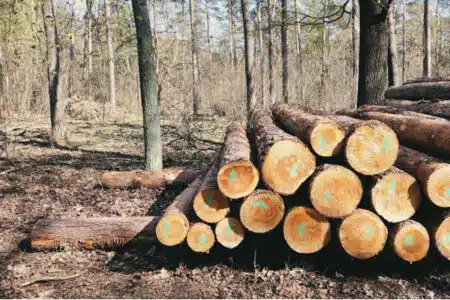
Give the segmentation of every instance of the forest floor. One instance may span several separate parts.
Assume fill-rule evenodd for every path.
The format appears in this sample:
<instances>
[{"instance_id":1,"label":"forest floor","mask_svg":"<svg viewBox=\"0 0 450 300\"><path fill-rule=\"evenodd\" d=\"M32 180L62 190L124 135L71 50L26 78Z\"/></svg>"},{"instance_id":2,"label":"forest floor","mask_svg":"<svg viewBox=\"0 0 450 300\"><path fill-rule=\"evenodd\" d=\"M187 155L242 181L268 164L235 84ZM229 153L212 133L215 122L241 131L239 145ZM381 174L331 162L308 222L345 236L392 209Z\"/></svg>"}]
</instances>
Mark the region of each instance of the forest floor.
<instances>
[{"instance_id":1,"label":"forest floor","mask_svg":"<svg viewBox=\"0 0 450 300\"><path fill-rule=\"evenodd\" d=\"M132 248L127 247L116 252L100 251L81 251L68 248L60 251L43 253L21 251L18 246L38 219L104 216L128 216L159 215L183 187L169 187L164 190L139 189L121 190L109 190L101 188L100 177L105 170L129 170L142 168L143 160L142 128L140 120L130 118L119 122L93 123L72 120L68 123L70 147L51 148L48 138L48 123L46 119L11 122L4 126L8 132L7 152L0 147L0 297L117 298L272 298L276 297L303 298L450 298L450 282L449 263L434 254L429 255L426 260L412 265L401 263L389 254L382 254L376 259L365 261L351 260L333 243L316 255L298 255L288 250L278 230L262 238L249 237L238 249L227 251L216 245L209 255L197 255L188 250L186 246L167 248L158 244ZM223 136L226 122L223 118L206 118L200 122L188 122L176 128L165 121L164 134L164 164L169 167L206 166L218 147L213 140ZM28 281L41 278L70 276L85 271L87 267L95 267L73 279L43 282L21 287Z\"/></svg>"}]
</instances>

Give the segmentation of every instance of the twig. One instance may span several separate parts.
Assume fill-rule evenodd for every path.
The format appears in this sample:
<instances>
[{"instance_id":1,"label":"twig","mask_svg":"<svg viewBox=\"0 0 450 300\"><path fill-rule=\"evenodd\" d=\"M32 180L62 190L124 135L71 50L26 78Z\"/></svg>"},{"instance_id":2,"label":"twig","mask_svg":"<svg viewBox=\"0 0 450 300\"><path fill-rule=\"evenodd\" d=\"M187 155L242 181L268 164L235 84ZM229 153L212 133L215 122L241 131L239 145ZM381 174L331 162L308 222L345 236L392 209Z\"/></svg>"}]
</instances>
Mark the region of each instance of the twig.
<instances>
[{"instance_id":1,"label":"twig","mask_svg":"<svg viewBox=\"0 0 450 300\"><path fill-rule=\"evenodd\" d=\"M76 274L63 277L48 277L38 278L31 281L25 283L20 286L23 287L24 287L32 285L38 283L54 281L59 281L73 279L85 274L86 273L90 270L101 270L100 268L96 267L88 267Z\"/></svg>"}]
</instances>

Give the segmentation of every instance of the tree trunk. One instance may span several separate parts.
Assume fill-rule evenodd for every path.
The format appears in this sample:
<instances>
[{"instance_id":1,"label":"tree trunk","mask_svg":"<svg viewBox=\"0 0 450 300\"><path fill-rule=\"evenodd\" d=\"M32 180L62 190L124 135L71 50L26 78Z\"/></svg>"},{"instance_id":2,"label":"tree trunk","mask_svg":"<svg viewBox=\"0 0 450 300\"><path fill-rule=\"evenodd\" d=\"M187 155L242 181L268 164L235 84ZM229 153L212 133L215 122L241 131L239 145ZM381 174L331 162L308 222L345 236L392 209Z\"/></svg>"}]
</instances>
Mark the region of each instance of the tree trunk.
<instances>
[{"instance_id":1,"label":"tree trunk","mask_svg":"<svg viewBox=\"0 0 450 300\"><path fill-rule=\"evenodd\" d=\"M343 141L345 137L345 130L338 124L325 117L309 114L301 110L279 102L272 107L272 112L277 121L290 133L305 141L309 144L316 154L325 157L329 157L334 156L340 153L343 147Z\"/></svg>"},{"instance_id":2,"label":"tree trunk","mask_svg":"<svg viewBox=\"0 0 450 300\"><path fill-rule=\"evenodd\" d=\"M436 76L438 76L439 78L440 72L441 57L442 37L441 18L440 14L439 9L440 0L437 0L436 3L436 13L435 11L436 16L437 36L436 40L435 53L435 70Z\"/></svg>"},{"instance_id":3,"label":"tree trunk","mask_svg":"<svg viewBox=\"0 0 450 300\"><path fill-rule=\"evenodd\" d=\"M47 250L56 250L69 246L76 249L115 249L120 248L126 245L130 242L136 242L153 241L155 234L155 227L160 217L147 216L149 217L105 217L81 219L68 219L54 220L44 219L37 222L32 229L29 238L31 249L42 251Z\"/></svg>"},{"instance_id":4,"label":"tree trunk","mask_svg":"<svg viewBox=\"0 0 450 300\"><path fill-rule=\"evenodd\" d=\"M296 58L298 75L300 78L302 75L302 56L301 35L301 30L299 12L298 1L300 0L294 0L295 4L295 12L294 10L295 16L296 24L295 26L296 44L296 48L297 60Z\"/></svg>"},{"instance_id":5,"label":"tree trunk","mask_svg":"<svg viewBox=\"0 0 450 300\"><path fill-rule=\"evenodd\" d=\"M136 28L136 32L138 51L138 59L140 80L141 102L143 113L144 141L145 151L145 169L150 171L162 169L163 165L162 160L162 148L161 135L160 112L157 87L154 50L152 43L152 34L148 9L147 1L139 0L133 0L132 2Z\"/></svg>"},{"instance_id":6,"label":"tree trunk","mask_svg":"<svg viewBox=\"0 0 450 300\"><path fill-rule=\"evenodd\" d=\"M412 220L408 220L396 226L393 231L391 239L392 247L396 255L405 261L411 263L419 261L426 257L430 246L430 238L427 229L421 224Z\"/></svg>"},{"instance_id":7,"label":"tree trunk","mask_svg":"<svg viewBox=\"0 0 450 300\"><path fill-rule=\"evenodd\" d=\"M371 211L363 209L357 209L350 216L346 217L340 226L338 234L340 242L345 251L351 256L360 259L369 259L379 254L384 249L388 235L388 230L381 219Z\"/></svg>"},{"instance_id":8,"label":"tree trunk","mask_svg":"<svg viewBox=\"0 0 450 300\"><path fill-rule=\"evenodd\" d=\"M354 85L353 84L354 91L354 95L353 93L355 103L354 105L355 107L357 103L358 93L358 83L359 69L360 35L360 9L359 0L352 0L353 4L353 8L352 15L353 15L352 22L353 20L352 29L352 38L353 60L353 77Z\"/></svg>"},{"instance_id":9,"label":"tree trunk","mask_svg":"<svg viewBox=\"0 0 450 300\"><path fill-rule=\"evenodd\" d=\"M237 218L227 217L218 222L215 228L215 235L218 243L228 249L233 249L237 247L241 244L244 239L245 234L245 230L242 224Z\"/></svg>"},{"instance_id":10,"label":"tree trunk","mask_svg":"<svg viewBox=\"0 0 450 300\"><path fill-rule=\"evenodd\" d=\"M206 14L207 32L207 40L209 59L209 63L211 69L212 61L212 54L211 45L210 26L210 20L209 5L209 1L207 0L206 3Z\"/></svg>"},{"instance_id":11,"label":"tree trunk","mask_svg":"<svg viewBox=\"0 0 450 300\"><path fill-rule=\"evenodd\" d=\"M105 17L106 35L107 39L108 61L109 85L109 102L111 106L112 113L115 113L116 107L115 79L115 66L114 57L113 40L111 27L110 23L111 13L110 11L111 7L110 0L105 0Z\"/></svg>"},{"instance_id":12,"label":"tree trunk","mask_svg":"<svg viewBox=\"0 0 450 300\"><path fill-rule=\"evenodd\" d=\"M193 208L193 201L202 181L202 177L200 174L189 186L180 193L166 209L163 216L158 223L156 227L156 236L159 242L166 246L174 246L183 242L188 234L189 226L189 222L188 217Z\"/></svg>"},{"instance_id":13,"label":"tree trunk","mask_svg":"<svg viewBox=\"0 0 450 300\"><path fill-rule=\"evenodd\" d=\"M323 15L322 31L321 64L321 68L320 85L320 89L319 94L323 96L325 91L325 82L328 71L327 68L327 62L326 60L328 44L328 32L327 27L326 18L328 7L329 0L325 0L324 10Z\"/></svg>"},{"instance_id":14,"label":"tree trunk","mask_svg":"<svg viewBox=\"0 0 450 300\"><path fill-rule=\"evenodd\" d=\"M262 104L265 108L268 105L265 92L265 69L264 48L264 44L262 24L262 15L261 11L262 9L261 4L261 0L257 0L257 20L258 24L259 42L259 54L260 76L261 85L260 89L261 89Z\"/></svg>"},{"instance_id":15,"label":"tree trunk","mask_svg":"<svg viewBox=\"0 0 450 300\"><path fill-rule=\"evenodd\" d=\"M71 30L70 35L69 57L69 65L70 63L69 70L69 74L68 93L68 97L71 98L73 94L74 85L75 65L75 25L76 27L75 20L75 0L72 0L71 16L70 29Z\"/></svg>"},{"instance_id":16,"label":"tree trunk","mask_svg":"<svg viewBox=\"0 0 450 300\"><path fill-rule=\"evenodd\" d=\"M406 80L406 5L405 0L402 0L402 82L404 83Z\"/></svg>"},{"instance_id":17,"label":"tree trunk","mask_svg":"<svg viewBox=\"0 0 450 300\"><path fill-rule=\"evenodd\" d=\"M288 103L289 96L288 93L288 79L289 75L288 64L288 55L287 32L287 24L286 26L287 18L287 0L281 0L282 7L281 14L281 44L282 66L282 90L283 102Z\"/></svg>"},{"instance_id":18,"label":"tree trunk","mask_svg":"<svg viewBox=\"0 0 450 300\"><path fill-rule=\"evenodd\" d=\"M437 159L417 151L401 146L399 150L399 154L395 164L399 168L407 172L419 180L422 184L424 193L430 200L434 204L439 207L450 207L450 164L441 162Z\"/></svg>"},{"instance_id":19,"label":"tree trunk","mask_svg":"<svg viewBox=\"0 0 450 300\"><path fill-rule=\"evenodd\" d=\"M388 59L389 81L389 86L395 86L399 85L398 78L398 68L397 64L398 58L396 36L395 12L395 5L396 4L392 3L389 9L388 21L389 25L389 54Z\"/></svg>"},{"instance_id":20,"label":"tree trunk","mask_svg":"<svg viewBox=\"0 0 450 300\"><path fill-rule=\"evenodd\" d=\"M88 72L90 75L93 71L92 52L92 8L93 0L86 0L87 14L87 37L88 41L87 45L88 45L87 49L88 67Z\"/></svg>"},{"instance_id":21,"label":"tree trunk","mask_svg":"<svg viewBox=\"0 0 450 300\"><path fill-rule=\"evenodd\" d=\"M230 65L232 65L234 70L236 69L237 61L236 53L235 50L234 37L233 16L232 4L232 0L228 0L228 21L229 41L229 49Z\"/></svg>"},{"instance_id":22,"label":"tree trunk","mask_svg":"<svg viewBox=\"0 0 450 300\"><path fill-rule=\"evenodd\" d=\"M274 229L281 221L284 215L285 207L283 200L277 193L267 190L257 190L244 199L240 209L240 219L245 228L254 233L265 233Z\"/></svg>"},{"instance_id":23,"label":"tree trunk","mask_svg":"<svg viewBox=\"0 0 450 300\"><path fill-rule=\"evenodd\" d=\"M248 123L250 132L256 147L260 169L263 181L273 190L278 193L284 195L290 195L295 193L299 187L314 171L316 164L315 156L311 152L299 139L283 131L274 124L270 114L262 110L256 109L253 112Z\"/></svg>"},{"instance_id":24,"label":"tree trunk","mask_svg":"<svg viewBox=\"0 0 450 300\"><path fill-rule=\"evenodd\" d=\"M219 189L226 197L233 199L238 199L247 196L254 191L259 181L259 174L258 170L251 161L251 148L245 131L241 124L237 122L233 122L228 126L226 136L223 144L219 167L220 167L217 177L217 181Z\"/></svg>"},{"instance_id":25,"label":"tree trunk","mask_svg":"<svg viewBox=\"0 0 450 300\"><path fill-rule=\"evenodd\" d=\"M241 0L242 16L243 20L244 38L245 62L246 84L247 113L250 114L250 111L254 108L255 104L254 89L253 71L254 67L253 38L250 35L251 30L250 13L248 6L248 0Z\"/></svg>"},{"instance_id":26,"label":"tree trunk","mask_svg":"<svg viewBox=\"0 0 450 300\"><path fill-rule=\"evenodd\" d=\"M450 81L443 81L439 82L429 82L413 83L401 86L393 87L386 90L385 96L388 100L389 98L394 99L421 100L449 99L450 99Z\"/></svg>"},{"instance_id":27,"label":"tree trunk","mask_svg":"<svg viewBox=\"0 0 450 300\"><path fill-rule=\"evenodd\" d=\"M272 27L273 9L274 5L273 0L268 0L268 58L269 80L269 96L270 102L271 104L275 103L276 99L276 96L274 91L275 87L274 67L273 64L273 38Z\"/></svg>"},{"instance_id":28,"label":"tree trunk","mask_svg":"<svg viewBox=\"0 0 450 300\"><path fill-rule=\"evenodd\" d=\"M436 102L430 101L420 101L398 100L391 100L387 102L388 106L394 107L410 111L413 111L424 114L432 115L448 119L450 120L450 100L445 100Z\"/></svg>"},{"instance_id":29,"label":"tree trunk","mask_svg":"<svg viewBox=\"0 0 450 300\"><path fill-rule=\"evenodd\" d=\"M187 235L187 243L190 249L195 252L204 253L209 253L209 251L213 246L215 242L215 238L214 233L211 227L204 223L199 222L192 224Z\"/></svg>"},{"instance_id":30,"label":"tree trunk","mask_svg":"<svg viewBox=\"0 0 450 300\"><path fill-rule=\"evenodd\" d=\"M58 101L58 91L60 67L59 52L59 41L56 24L54 5L53 0L45 0L42 6L42 10L44 21L44 27L46 35L47 51L47 57L48 65L47 63L48 86L50 105L51 133L51 140L53 145L64 145L66 142L66 130L64 124L64 114L66 103L65 101Z\"/></svg>"},{"instance_id":31,"label":"tree trunk","mask_svg":"<svg viewBox=\"0 0 450 300\"><path fill-rule=\"evenodd\" d=\"M442 256L448 260L450 260L450 240L449 236L450 228L450 213L447 213L442 222L438 225L436 229L433 233L433 239L435 244L438 251Z\"/></svg>"},{"instance_id":32,"label":"tree trunk","mask_svg":"<svg viewBox=\"0 0 450 300\"><path fill-rule=\"evenodd\" d=\"M431 77L432 72L431 69L431 27L429 23L430 7L430 1L428 0L424 0L424 6L423 29L423 77Z\"/></svg>"},{"instance_id":33,"label":"tree trunk","mask_svg":"<svg viewBox=\"0 0 450 300\"><path fill-rule=\"evenodd\" d=\"M397 108L389 106L375 105L364 105L355 110L343 110L338 113L358 116L356 115L360 112L379 112L400 115L414 117L425 119L447 121L445 118L441 118L430 115L425 114L407 110L405 109Z\"/></svg>"},{"instance_id":34,"label":"tree trunk","mask_svg":"<svg viewBox=\"0 0 450 300\"><path fill-rule=\"evenodd\" d=\"M196 0L189 0L190 10L190 15L191 37L191 48L192 70L192 76L193 80L192 84L193 98L193 111L194 115L198 115L200 108L200 102L199 87L200 83L199 74L198 46L197 28L196 9Z\"/></svg>"},{"instance_id":35,"label":"tree trunk","mask_svg":"<svg viewBox=\"0 0 450 300\"><path fill-rule=\"evenodd\" d=\"M385 0L381 1L373 0L360 1L360 26L361 30L360 37L360 62L359 75L358 98L358 106L365 104L376 104L383 103L383 96L388 84L388 51L389 37L388 12L390 1Z\"/></svg>"},{"instance_id":36,"label":"tree trunk","mask_svg":"<svg viewBox=\"0 0 450 300\"><path fill-rule=\"evenodd\" d=\"M6 110L5 103L5 86L4 81L5 83L5 77L6 71L4 59L1 45L0 46L0 119L4 118L4 111Z\"/></svg>"}]
</instances>

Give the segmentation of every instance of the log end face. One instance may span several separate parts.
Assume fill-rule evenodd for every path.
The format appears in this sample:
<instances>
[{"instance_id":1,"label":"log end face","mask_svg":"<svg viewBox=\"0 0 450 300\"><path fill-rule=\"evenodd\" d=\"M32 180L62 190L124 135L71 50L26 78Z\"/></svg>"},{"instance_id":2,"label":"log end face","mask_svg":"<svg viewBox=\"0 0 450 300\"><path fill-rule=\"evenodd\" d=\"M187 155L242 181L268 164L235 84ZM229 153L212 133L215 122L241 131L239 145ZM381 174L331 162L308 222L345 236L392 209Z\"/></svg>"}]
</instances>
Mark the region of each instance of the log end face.
<instances>
[{"instance_id":1,"label":"log end face","mask_svg":"<svg viewBox=\"0 0 450 300\"><path fill-rule=\"evenodd\" d=\"M247 197L244 201L240 209L240 219L245 228L256 233L265 233L274 229L281 221L284 215L285 208L283 200L278 194L267 190L257 190Z\"/></svg>"},{"instance_id":2,"label":"log end face","mask_svg":"<svg viewBox=\"0 0 450 300\"><path fill-rule=\"evenodd\" d=\"M310 144L315 153L323 157L331 157L337 155L341 151L343 147L343 143L345 136L345 131L342 127L335 123L330 121L331 122L319 122L310 133Z\"/></svg>"},{"instance_id":3,"label":"log end face","mask_svg":"<svg viewBox=\"0 0 450 300\"><path fill-rule=\"evenodd\" d=\"M374 175L382 173L389 169L396 161L399 149L399 142L396 134L389 126L377 121L366 121L359 124L348 138L347 140L345 152L346 157L349 164L354 170L363 175Z\"/></svg>"},{"instance_id":4,"label":"log end face","mask_svg":"<svg viewBox=\"0 0 450 300\"><path fill-rule=\"evenodd\" d=\"M208 253L213 246L215 242L215 238L214 233L210 226L206 224L198 222L191 226L187 235L187 242L189 247L195 252L204 253Z\"/></svg>"},{"instance_id":5,"label":"log end face","mask_svg":"<svg viewBox=\"0 0 450 300\"><path fill-rule=\"evenodd\" d=\"M375 214L367 210L362 209L358 209L352 214L344 219L339 229L339 239L342 246L347 253L353 257L360 259L367 259L375 256L384 249L387 238L388 231L382 220Z\"/></svg>"},{"instance_id":6,"label":"log end face","mask_svg":"<svg viewBox=\"0 0 450 300\"><path fill-rule=\"evenodd\" d=\"M227 217L218 222L215 229L216 238L218 242L223 246L229 249L233 249L237 247L243 241L245 232L244 228L241 222L235 218Z\"/></svg>"},{"instance_id":7,"label":"log end face","mask_svg":"<svg viewBox=\"0 0 450 300\"><path fill-rule=\"evenodd\" d=\"M282 195L293 195L300 186L314 171L316 165L316 161L315 157L305 145L299 141L295 140L284 140L274 143L267 153L264 159L261 170L264 182L272 189L276 192Z\"/></svg>"},{"instance_id":8,"label":"log end face","mask_svg":"<svg viewBox=\"0 0 450 300\"><path fill-rule=\"evenodd\" d=\"M441 255L449 260L450 260L450 216L447 216L441 223L437 228L434 235L435 243L438 250Z\"/></svg>"},{"instance_id":9,"label":"log end face","mask_svg":"<svg viewBox=\"0 0 450 300\"><path fill-rule=\"evenodd\" d=\"M328 243L331 237L330 224L327 220L312 208L304 207L295 207L286 216L283 227L283 233L286 241L290 248L298 253L307 254L318 252Z\"/></svg>"},{"instance_id":10,"label":"log end face","mask_svg":"<svg viewBox=\"0 0 450 300\"><path fill-rule=\"evenodd\" d=\"M229 211L229 199L224 196L216 186L212 188L207 188L198 192L194 199L193 207L196 214L199 218L205 222L210 223L216 223L225 218Z\"/></svg>"},{"instance_id":11,"label":"log end face","mask_svg":"<svg viewBox=\"0 0 450 300\"><path fill-rule=\"evenodd\" d=\"M430 200L437 206L446 208L450 207L450 164L442 164L442 167L436 169L429 177L427 181L424 186L425 187L425 191Z\"/></svg>"},{"instance_id":12,"label":"log end face","mask_svg":"<svg viewBox=\"0 0 450 300\"><path fill-rule=\"evenodd\" d=\"M410 263L419 261L423 259L427 254L429 249L430 243L428 232L424 226L417 222L407 222L403 225L400 225L398 230L395 234L393 242L394 250L397 255L402 259Z\"/></svg>"},{"instance_id":13,"label":"log end face","mask_svg":"<svg viewBox=\"0 0 450 300\"><path fill-rule=\"evenodd\" d=\"M221 192L227 197L233 199L237 199L245 197L252 193L256 187L259 181L259 173L256 167L251 162L247 161L236 161L227 164L220 169L218 173L217 178L218 186Z\"/></svg>"},{"instance_id":14,"label":"log end face","mask_svg":"<svg viewBox=\"0 0 450 300\"><path fill-rule=\"evenodd\" d=\"M182 214L174 214L172 215L167 215L161 218L156 227L156 236L159 242L166 246L174 246L182 243L185 239L187 235L189 228L189 222L187 218Z\"/></svg>"}]
</instances>

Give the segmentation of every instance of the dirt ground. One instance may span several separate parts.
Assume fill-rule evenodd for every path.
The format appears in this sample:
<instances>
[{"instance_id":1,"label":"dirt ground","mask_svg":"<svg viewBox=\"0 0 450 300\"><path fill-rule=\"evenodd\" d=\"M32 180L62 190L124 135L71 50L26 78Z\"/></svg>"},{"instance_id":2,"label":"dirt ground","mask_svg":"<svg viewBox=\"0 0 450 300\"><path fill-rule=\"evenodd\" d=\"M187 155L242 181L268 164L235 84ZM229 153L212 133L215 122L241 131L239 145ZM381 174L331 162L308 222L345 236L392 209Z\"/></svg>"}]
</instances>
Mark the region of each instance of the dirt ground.
<instances>
[{"instance_id":1,"label":"dirt ground","mask_svg":"<svg viewBox=\"0 0 450 300\"><path fill-rule=\"evenodd\" d=\"M117 298L270 298L278 297L297 298L450 298L449 262L432 253L422 262L411 265L400 262L387 250L376 259L365 261L352 260L333 243L316 255L299 255L289 251L278 230L262 238L249 235L240 247L230 252L216 245L209 255L195 255L184 246L167 248L157 244L128 247L116 252L100 251L79 251L72 249L49 253L26 252L19 249L18 245L38 219L102 216L128 216L159 215L181 188L169 187L165 190L138 189L134 190L106 190L98 183L104 170L129 170L142 168L143 158L141 121L132 119L119 122L96 123L70 121L70 147L51 149L47 136L48 122L44 120L12 122L7 125L8 137L7 153L0 147L0 297ZM164 166L199 167L207 165L218 146L214 143L200 141L201 138L213 140L224 135L225 121L216 119L179 127L181 134L172 126L164 126ZM61 278L78 274L82 275L72 279L42 282L23 287L23 284L35 279L51 277ZM191 128L204 128L201 137L191 135Z\"/></svg>"}]
</instances>

